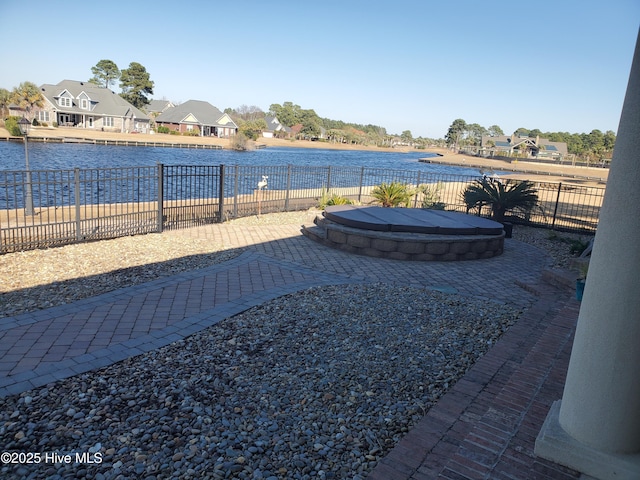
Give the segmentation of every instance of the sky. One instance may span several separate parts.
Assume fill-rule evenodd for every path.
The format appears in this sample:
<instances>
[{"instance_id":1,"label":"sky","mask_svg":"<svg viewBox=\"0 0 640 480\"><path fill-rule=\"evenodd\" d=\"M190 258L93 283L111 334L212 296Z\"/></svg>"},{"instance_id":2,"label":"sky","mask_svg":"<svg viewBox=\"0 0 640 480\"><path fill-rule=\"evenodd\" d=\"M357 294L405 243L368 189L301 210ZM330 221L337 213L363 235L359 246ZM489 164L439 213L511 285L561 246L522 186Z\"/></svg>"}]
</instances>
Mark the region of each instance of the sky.
<instances>
[{"instance_id":1,"label":"sky","mask_svg":"<svg viewBox=\"0 0 640 480\"><path fill-rule=\"evenodd\" d=\"M20 1L0 0L0 31L4 40L0 52L0 87L10 90L27 80L37 85L57 83L65 79L85 81L92 77L91 68L103 59L113 60L121 70L134 61L143 65L154 83L153 98L182 102L192 99L207 101L221 110L247 105L269 110L270 105L289 101L305 109L313 109L320 117L352 123L378 125L395 135L409 129L414 137L443 138L455 118L487 128L497 124L508 136L520 127L552 132L588 133L595 129L617 131L640 21L640 0L538 0L529 2L460 0L324 0L320 2L249 0L168 2L163 0L143 3L117 0L94 2L70 0L29 0L27 9ZM111 88L119 94L118 84Z\"/></svg>"}]
</instances>

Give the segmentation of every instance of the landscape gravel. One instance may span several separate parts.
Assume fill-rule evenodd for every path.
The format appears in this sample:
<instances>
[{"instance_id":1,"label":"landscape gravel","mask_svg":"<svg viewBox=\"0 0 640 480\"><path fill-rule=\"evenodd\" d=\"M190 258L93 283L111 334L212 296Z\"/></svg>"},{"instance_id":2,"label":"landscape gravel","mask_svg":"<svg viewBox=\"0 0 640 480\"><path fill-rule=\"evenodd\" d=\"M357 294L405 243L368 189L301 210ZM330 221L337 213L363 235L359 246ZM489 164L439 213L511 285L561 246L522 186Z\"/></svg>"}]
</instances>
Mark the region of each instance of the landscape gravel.
<instances>
[{"instance_id":1,"label":"landscape gravel","mask_svg":"<svg viewBox=\"0 0 640 480\"><path fill-rule=\"evenodd\" d=\"M0 399L0 443L7 451L76 453L95 452L102 455L101 464L2 465L1 478L66 478L80 475L85 478L293 478L363 478L446 390L486 351L520 315L518 308L489 301L411 288L383 285L353 285L315 288L268 302L176 343L114 365L15 396Z\"/></svg>"},{"instance_id":2,"label":"landscape gravel","mask_svg":"<svg viewBox=\"0 0 640 480\"><path fill-rule=\"evenodd\" d=\"M410 287L377 284L320 287L277 298L166 347L40 388L0 399L0 443L6 451L21 453L85 454L101 463L51 462L35 464L0 464L0 478L87 478L104 479L235 478L262 479L365 478L381 458L519 317L521 308L492 301ZM239 253L208 242L157 235L147 235L48 250L4 255L0 264L0 316L6 316L64 303L129 285L228 260ZM513 239L529 242L548 252L557 268L570 263L569 242L587 237L516 226ZM247 224L299 221L296 214L279 214L235 220Z\"/></svg>"}]
</instances>

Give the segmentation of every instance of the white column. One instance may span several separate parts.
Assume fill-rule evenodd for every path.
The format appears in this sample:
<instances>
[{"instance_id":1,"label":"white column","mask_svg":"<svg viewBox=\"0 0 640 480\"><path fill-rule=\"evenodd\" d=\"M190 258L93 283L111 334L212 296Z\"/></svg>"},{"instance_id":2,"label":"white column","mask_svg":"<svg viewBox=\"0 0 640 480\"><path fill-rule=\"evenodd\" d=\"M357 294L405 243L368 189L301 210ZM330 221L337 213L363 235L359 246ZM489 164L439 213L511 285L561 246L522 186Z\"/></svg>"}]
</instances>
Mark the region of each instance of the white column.
<instances>
[{"instance_id":1,"label":"white column","mask_svg":"<svg viewBox=\"0 0 640 480\"><path fill-rule=\"evenodd\" d=\"M536 442L536 454L600 479L640 479L640 39L639 35L622 113L602 210L593 249L562 401L554 405Z\"/></svg>"}]
</instances>

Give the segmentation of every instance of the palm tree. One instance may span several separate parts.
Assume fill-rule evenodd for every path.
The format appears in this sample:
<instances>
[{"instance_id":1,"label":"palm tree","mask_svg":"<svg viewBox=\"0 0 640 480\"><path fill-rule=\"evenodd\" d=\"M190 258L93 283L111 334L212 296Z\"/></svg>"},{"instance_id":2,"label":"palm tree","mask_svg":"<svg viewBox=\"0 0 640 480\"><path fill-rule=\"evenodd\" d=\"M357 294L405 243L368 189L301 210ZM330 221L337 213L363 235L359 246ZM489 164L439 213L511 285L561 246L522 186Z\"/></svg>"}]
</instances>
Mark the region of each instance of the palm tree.
<instances>
[{"instance_id":1,"label":"palm tree","mask_svg":"<svg viewBox=\"0 0 640 480\"><path fill-rule=\"evenodd\" d=\"M476 180L463 191L462 196L468 212L473 208L478 208L478 210L485 206L491 206L492 218L498 222L503 222L505 218L505 214L510 211L522 213L528 215L534 207L538 206L538 198L537 191L531 181L514 181L508 180L504 181L494 178L484 177L481 179Z\"/></svg>"},{"instance_id":2,"label":"palm tree","mask_svg":"<svg viewBox=\"0 0 640 480\"><path fill-rule=\"evenodd\" d=\"M15 88L11 94L11 101L26 111L26 117L31 120L33 117L32 113L35 107L42 107L44 103L44 98L39 88L33 82L22 82L19 86Z\"/></svg>"}]
</instances>

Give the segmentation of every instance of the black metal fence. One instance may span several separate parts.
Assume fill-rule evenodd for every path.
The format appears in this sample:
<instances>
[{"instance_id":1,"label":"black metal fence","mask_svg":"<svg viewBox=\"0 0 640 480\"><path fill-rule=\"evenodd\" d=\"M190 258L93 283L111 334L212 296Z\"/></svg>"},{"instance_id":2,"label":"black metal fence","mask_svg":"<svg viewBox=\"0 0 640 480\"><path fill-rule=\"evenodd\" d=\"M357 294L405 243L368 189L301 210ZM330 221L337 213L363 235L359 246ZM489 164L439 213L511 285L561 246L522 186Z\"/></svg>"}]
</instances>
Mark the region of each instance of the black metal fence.
<instances>
[{"instance_id":1,"label":"black metal fence","mask_svg":"<svg viewBox=\"0 0 640 480\"><path fill-rule=\"evenodd\" d=\"M428 174L418 171L379 169L358 167L266 166L172 166L160 164L156 166L89 169L20 171L0 171L0 253L11 252L188 227L220 222L235 218L266 213L306 209L316 205L324 193L333 193L363 204L372 202L371 190L379 183L397 181L415 186L430 185L430 198L449 210L466 211L461 195L465 187L477 177L467 176ZM589 187L566 183L540 183L536 184L541 207L526 218L514 218L510 220L561 230L593 233L596 229L604 192L604 187ZM425 197L415 196L412 206L420 206Z\"/></svg>"}]
</instances>

